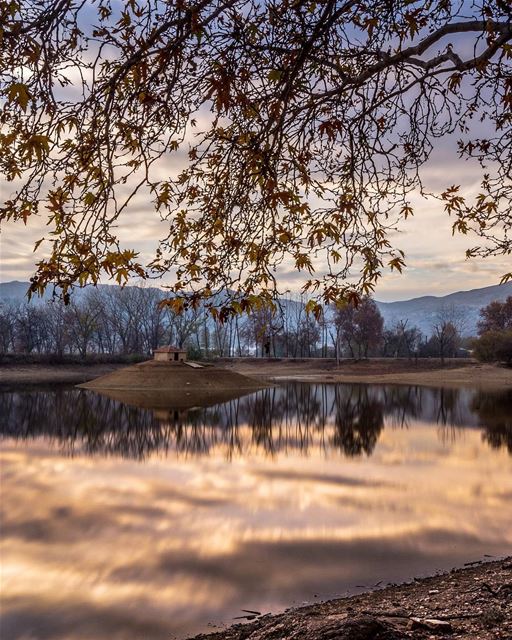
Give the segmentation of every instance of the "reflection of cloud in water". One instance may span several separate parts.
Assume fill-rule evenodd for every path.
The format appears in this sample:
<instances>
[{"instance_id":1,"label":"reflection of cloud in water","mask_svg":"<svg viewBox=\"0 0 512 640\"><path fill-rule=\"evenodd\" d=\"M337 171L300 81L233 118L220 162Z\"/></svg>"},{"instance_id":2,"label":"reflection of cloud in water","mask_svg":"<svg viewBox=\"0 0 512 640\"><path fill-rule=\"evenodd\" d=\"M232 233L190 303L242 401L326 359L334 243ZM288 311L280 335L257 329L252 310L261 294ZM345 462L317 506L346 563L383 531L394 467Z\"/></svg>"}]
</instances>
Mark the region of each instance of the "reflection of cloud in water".
<instances>
[{"instance_id":1,"label":"reflection of cloud in water","mask_svg":"<svg viewBox=\"0 0 512 640\"><path fill-rule=\"evenodd\" d=\"M64 602L57 600L42 602L37 599L24 598L22 602L8 598L3 600L2 633L10 640L84 640L106 638L110 640L132 640L138 638L169 639L169 627L167 622L154 619L154 613L150 607L113 607L108 601L104 606L99 602L90 602L83 600Z\"/></svg>"},{"instance_id":2,"label":"reflection of cloud in water","mask_svg":"<svg viewBox=\"0 0 512 640\"><path fill-rule=\"evenodd\" d=\"M481 553L481 541L475 536L438 530L419 533L413 532L391 538L367 538L344 540L327 539L254 541L243 543L227 557L199 557L189 551L165 552L154 558L153 564L139 563L128 564L113 571L107 578L115 582L166 585L178 575L209 584L212 590L216 588L229 594L234 584L238 586L233 598L233 607L237 601L253 602L263 593L270 607L276 608L275 602L286 605L283 594L297 598L304 594L337 593L348 585L373 586L377 581L393 582L446 565L447 548L450 548L450 562L456 564L473 553ZM494 548L490 545L489 551L503 551L500 547Z\"/></svg>"},{"instance_id":3,"label":"reflection of cloud in water","mask_svg":"<svg viewBox=\"0 0 512 640\"><path fill-rule=\"evenodd\" d=\"M301 603L306 594L342 594L347 586L362 585L371 586L380 581L399 581L446 565L446 545L452 548L448 563L462 563L469 555L482 553L479 541L469 536L448 534L442 531L432 531L424 535L399 537L393 540L364 539L353 541L320 540L310 541L259 542L242 544L233 555L223 558L200 558L188 551L176 553L165 552L146 562L129 563L114 570L102 580L114 589L118 583L130 594L126 602L111 602L107 590L104 598L80 599L63 602L56 593L43 602L34 596L21 600L7 597L4 601L4 617L2 626L6 638L20 640L35 629L33 637L43 640L70 640L90 638L131 639L141 637L154 640L167 639L174 633L185 634L204 627L209 618L220 615L218 594L222 594L223 618L228 621L247 606L276 610L294 602ZM198 621L194 600L175 609L171 597L167 607L156 608L153 596L169 585L180 581L193 583L211 601L203 604L202 621ZM130 589L134 583L147 593L146 599ZM486 550L499 553L501 549L490 546Z\"/></svg>"},{"instance_id":4,"label":"reflection of cloud in water","mask_svg":"<svg viewBox=\"0 0 512 640\"><path fill-rule=\"evenodd\" d=\"M488 396L468 391L448 394L443 412L435 404L441 396L439 390L292 385L284 390L271 389L226 405L182 416L176 423L89 393L71 391L54 394L3 394L1 401L3 442L2 459L2 631L7 639L130 640L141 636L157 640L204 630L208 621L230 622L243 609L275 611L318 595L325 597L382 581L397 581L480 558L484 554L500 555L509 551L512 540L510 500L512 493L511 461L506 447L492 448L487 441L489 429L507 432L506 407L511 395ZM352 442L370 443L372 455L325 455L335 451L334 435L349 425L353 432ZM365 436L365 412L370 405L382 419L372 421L372 436ZM487 417L493 399L503 409L497 422ZM443 437L452 427L443 423L445 416L452 416L456 438ZM174 450L209 455L159 455ZM71 459L54 442L76 455Z\"/></svg>"},{"instance_id":5,"label":"reflection of cloud in water","mask_svg":"<svg viewBox=\"0 0 512 640\"><path fill-rule=\"evenodd\" d=\"M512 391L494 393L479 391L400 386L322 385L291 383L278 388L267 389L211 407L185 411L160 407L154 411L126 404L88 391L66 390L50 392L0 394L1 435L18 438L49 437L70 453L111 454L142 459L153 451L204 454L222 447L229 458L257 451L270 456L298 450L305 452L317 447L327 452L338 451L348 456L371 455L385 427L406 428L414 420L438 425L440 439L447 442L457 438L462 427L483 427L485 440L494 448L503 446L512 452Z\"/></svg>"},{"instance_id":6,"label":"reflection of cloud in water","mask_svg":"<svg viewBox=\"0 0 512 640\"><path fill-rule=\"evenodd\" d=\"M311 482L349 487L380 487L390 485L387 482L370 479L349 477L345 476L306 472L303 470L280 470L271 468L259 471L258 475L271 480L275 479L292 482L299 480L303 482Z\"/></svg>"}]
</instances>

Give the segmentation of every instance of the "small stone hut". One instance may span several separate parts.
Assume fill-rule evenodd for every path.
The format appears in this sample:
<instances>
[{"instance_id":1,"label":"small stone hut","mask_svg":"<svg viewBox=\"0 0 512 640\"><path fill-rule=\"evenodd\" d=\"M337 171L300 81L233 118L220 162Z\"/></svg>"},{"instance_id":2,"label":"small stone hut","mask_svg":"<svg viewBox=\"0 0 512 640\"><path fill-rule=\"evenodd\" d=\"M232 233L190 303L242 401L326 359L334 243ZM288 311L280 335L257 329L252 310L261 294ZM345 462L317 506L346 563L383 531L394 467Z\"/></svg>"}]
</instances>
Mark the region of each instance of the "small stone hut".
<instances>
[{"instance_id":1,"label":"small stone hut","mask_svg":"<svg viewBox=\"0 0 512 640\"><path fill-rule=\"evenodd\" d=\"M186 361L187 357L187 352L185 350L170 346L166 346L155 349L153 353L154 355L154 360L158 361L173 362L182 362Z\"/></svg>"}]
</instances>

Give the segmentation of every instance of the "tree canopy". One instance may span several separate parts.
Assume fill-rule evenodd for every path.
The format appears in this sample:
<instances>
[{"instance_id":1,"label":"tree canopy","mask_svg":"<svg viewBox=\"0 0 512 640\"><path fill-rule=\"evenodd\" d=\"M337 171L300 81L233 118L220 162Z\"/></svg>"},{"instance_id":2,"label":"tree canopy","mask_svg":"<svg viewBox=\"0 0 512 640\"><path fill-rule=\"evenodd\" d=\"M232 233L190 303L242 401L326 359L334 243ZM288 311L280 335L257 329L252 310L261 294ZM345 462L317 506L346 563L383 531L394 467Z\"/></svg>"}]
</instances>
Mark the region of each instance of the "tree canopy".
<instances>
[{"instance_id":1,"label":"tree canopy","mask_svg":"<svg viewBox=\"0 0 512 640\"><path fill-rule=\"evenodd\" d=\"M455 184L436 195L453 219L454 231L478 234L469 256L510 255L512 132L512 9L508 0L306 0L126 0L0 0L0 171L13 186L0 208L1 219L26 223L33 214L49 215L48 255L39 262L30 286L33 293L56 284L67 298L72 286L95 282L104 271L122 284L131 276L173 274L174 306L194 303L220 289L232 292L220 305L222 315L251 309L277 292L276 271L285 264L306 274L305 290L318 302L334 303L370 293L384 270L404 267L404 254L391 242L390 232L413 212L411 193L423 190L421 170L430 157L436 139L457 133L459 156L481 164L481 188L472 201ZM134 249L120 244L116 228L131 212L136 194L146 195L168 229L150 264L141 264Z\"/></svg>"},{"instance_id":2,"label":"tree canopy","mask_svg":"<svg viewBox=\"0 0 512 640\"><path fill-rule=\"evenodd\" d=\"M506 300L502 302L498 301L493 301L485 307L480 310L480 319L478 323L478 333L480 336L490 331L504 331L508 330L512 331L512 296L508 296Z\"/></svg>"}]
</instances>

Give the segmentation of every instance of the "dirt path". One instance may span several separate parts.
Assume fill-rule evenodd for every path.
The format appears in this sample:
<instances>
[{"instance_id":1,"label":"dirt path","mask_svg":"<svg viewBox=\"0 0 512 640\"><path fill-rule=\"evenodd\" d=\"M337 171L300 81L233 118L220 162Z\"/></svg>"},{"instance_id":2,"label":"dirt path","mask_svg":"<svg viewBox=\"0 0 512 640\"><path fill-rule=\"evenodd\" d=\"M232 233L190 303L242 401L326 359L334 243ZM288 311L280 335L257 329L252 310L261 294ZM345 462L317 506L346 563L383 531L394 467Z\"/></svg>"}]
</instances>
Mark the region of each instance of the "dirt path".
<instances>
[{"instance_id":1,"label":"dirt path","mask_svg":"<svg viewBox=\"0 0 512 640\"><path fill-rule=\"evenodd\" d=\"M504 560L472 565L444 574L347 598L334 600L289 611L279 615L251 615L254 621L236 625L218 633L196 636L196 640L402 640L410 638L420 640L450 638L469 640L510 640L512 636L512 557Z\"/></svg>"}]
</instances>

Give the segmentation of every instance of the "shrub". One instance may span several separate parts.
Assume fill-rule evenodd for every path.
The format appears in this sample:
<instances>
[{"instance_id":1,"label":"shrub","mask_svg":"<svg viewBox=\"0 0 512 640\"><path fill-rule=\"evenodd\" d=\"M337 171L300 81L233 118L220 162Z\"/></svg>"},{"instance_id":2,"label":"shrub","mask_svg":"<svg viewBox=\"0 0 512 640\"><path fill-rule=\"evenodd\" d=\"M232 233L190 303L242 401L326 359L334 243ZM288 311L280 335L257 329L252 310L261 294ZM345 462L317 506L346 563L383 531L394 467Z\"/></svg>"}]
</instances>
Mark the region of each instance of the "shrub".
<instances>
[{"instance_id":1,"label":"shrub","mask_svg":"<svg viewBox=\"0 0 512 640\"><path fill-rule=\"evenodd\" d=\"M194 345L188 345L187 350L187 359L194 361L195 360L199 360L203 359L203 354L201 350L201 349Z\"/></svg>"},{"instance_id":2,"label":"shrub","mask_svg":"<svg viewBox=\"0 0 512 640\"><path fill-rule=\"evenodd\" d=\"M475 340L474 345L474 354L477 359L484 362L502 362L512 366L512 330L504 331L490 331L485 333Z\"/></svg>"}]
</instances>

